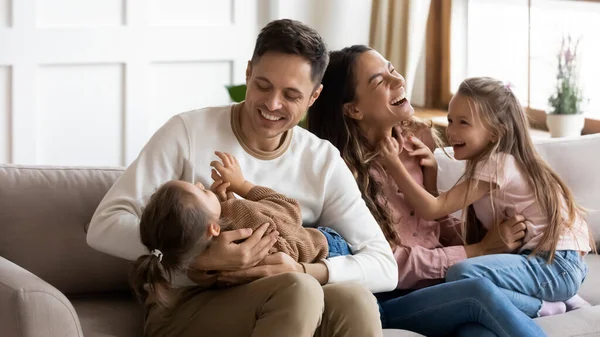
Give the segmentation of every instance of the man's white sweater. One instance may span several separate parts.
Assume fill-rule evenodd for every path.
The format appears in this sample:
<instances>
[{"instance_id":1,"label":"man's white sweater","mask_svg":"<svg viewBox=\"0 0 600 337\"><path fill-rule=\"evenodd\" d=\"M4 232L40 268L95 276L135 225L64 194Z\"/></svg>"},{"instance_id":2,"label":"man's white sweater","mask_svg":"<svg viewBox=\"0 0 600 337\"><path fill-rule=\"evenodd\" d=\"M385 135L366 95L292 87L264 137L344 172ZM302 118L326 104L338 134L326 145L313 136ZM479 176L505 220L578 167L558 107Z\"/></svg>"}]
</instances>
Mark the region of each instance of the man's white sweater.
<instances>
[{"instance_id":1,"label":"man's white sweater","mask_svg":"<svg viewBox=\"0 0 600 337\"><path fill-rule=\"evenodd\" d=\"M246 146L240 128L236 105L207 108L183 113L173 117L157 131L141 151L137 159L131 164L103 198L92 219L87 234L87 241L90 246L105 253L131 260L149 252L140 241L139 222L144 203L161 184L173 179L179 179L194 183L199 181L206 186L212 185L210 162L218 159L213 151L229 152L238 159L246 179L254 184L268 187L297 200L301 207L304 226L324 226L334 228L350 245L354 255L334 257L325 260L329 273L329 283L353 281L361 283L374 292L394 290L397 283L397 266L391 250L374 218L363 201L355 180L334 146L298 126L288 132L280 148L272 153L259 153Z\"/></svg>"}]
</instances>

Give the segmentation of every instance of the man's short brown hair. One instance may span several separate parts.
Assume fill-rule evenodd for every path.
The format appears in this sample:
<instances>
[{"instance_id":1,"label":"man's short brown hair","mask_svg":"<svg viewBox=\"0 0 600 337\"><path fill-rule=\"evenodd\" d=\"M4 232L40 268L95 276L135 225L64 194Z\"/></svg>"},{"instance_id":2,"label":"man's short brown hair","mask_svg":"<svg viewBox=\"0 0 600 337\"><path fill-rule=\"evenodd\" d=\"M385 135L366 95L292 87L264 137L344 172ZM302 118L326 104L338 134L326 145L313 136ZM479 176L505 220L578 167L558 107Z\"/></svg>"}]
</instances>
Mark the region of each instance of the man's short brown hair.
<instances>
[{"instance_id":1,"label":"man's short brown hair","mask_svg":"<svg viewBox=\"0 0 600 337\"><path fill-rule=\"evenodd\" d=\"M287 19L281 19L270 22L262 29L257 38L252 58L252 62L257 61L260 57L269 52L276 52L301 56L309 61L311 66L311 79L315 85L320 84L329 60L327 48L323 40L317 31L298 21Z\"/></svg>"}]
</instances>

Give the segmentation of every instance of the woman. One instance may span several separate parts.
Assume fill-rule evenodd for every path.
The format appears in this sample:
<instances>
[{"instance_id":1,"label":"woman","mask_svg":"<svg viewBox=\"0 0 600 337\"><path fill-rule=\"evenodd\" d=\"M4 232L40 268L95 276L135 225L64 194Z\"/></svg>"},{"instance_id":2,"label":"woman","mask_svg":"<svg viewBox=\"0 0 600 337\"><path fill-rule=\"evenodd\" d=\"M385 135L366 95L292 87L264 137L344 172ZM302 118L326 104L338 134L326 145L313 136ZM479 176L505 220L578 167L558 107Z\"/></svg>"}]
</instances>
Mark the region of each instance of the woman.
<instances>
[{"instance_id":1,"label":"woman","mask_svg":"<svg viewBox=\"0 0 600 337\"><path fill-rule=\"evenodd\" d=\"M440 282L449 266L469 257L514 250L523 236L523 225L517 217L498 227L499 231L489 231L480 242L472 245L462 245L459 227L454 219L446 218L435 221L425 221L416 215L391 177L387 176L377 157L379 142L389 136L394 136L402 146L401 159L414 178L433 194L437 194L437 164L433 156L434 138L428 125L413 118L414 111L406 97L404 78L394 70L391 64L377 52L365 46L354 46L330 53L330 62L322 82L324 87L319 98L309 110L309 130L318 136L331 142L336 146L355 177L367 205L377 219L394 251L399 269L398 289L407 296L393 297L398 294L378 294L383 327L405 329L431 336L456 333L467 336L495 335L502 336L544 336L542 330L531 320L514 307L506 297L489 280L477 279L425 287ZM410 135L420 139L409 141Z\"/></svg>"}]
</instances>

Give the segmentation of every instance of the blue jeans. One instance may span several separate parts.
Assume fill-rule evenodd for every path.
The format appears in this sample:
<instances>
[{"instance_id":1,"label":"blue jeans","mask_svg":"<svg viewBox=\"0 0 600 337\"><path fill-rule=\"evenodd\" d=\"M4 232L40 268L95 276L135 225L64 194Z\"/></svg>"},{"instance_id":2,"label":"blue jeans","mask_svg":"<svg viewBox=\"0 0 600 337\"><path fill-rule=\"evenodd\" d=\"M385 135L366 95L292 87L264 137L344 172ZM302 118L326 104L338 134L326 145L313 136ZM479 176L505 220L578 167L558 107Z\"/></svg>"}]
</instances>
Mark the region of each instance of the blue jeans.
<instances>
[{"instance_id":1,"label":"blue jeans","mask_svg":"<svg viewBox=\"0 0 600 337\"><path fill-rule=\"evenodd\" d=\"M530 317L537 317L543 301L566 301L577 293L587 274L588 267L577 251L566 250L564 251L556 251L553 263L549 264L544 256L536 256L529 258L530 251L525 251L521 254L499 254L470 258L452 266L447 272L446 281L453 281L471 278L487 278L497 285L515 306Z\"/></svg>"},{"instance_id":2,"label":"blue jeans","mask_svg":"<svg viewBox=\"0 0 600 337\"><path fill-rule=\"evenodd\" d=\"M546 335L531 319L513 306L508 298L489 280L481 278L441 284L417 290L406 295L391 299L379 301L380 311L383 328L404 329L412 331L428 336L444 336L455 335L463 337L486 336L524 336L533 337Z\"/></svg>"},{"instance_id":3,"label":"blue jeans","mask_svg":"<svg viewBox=\"0 0 600 337\"><path fill-rule=\"evenodd\" d=\"M317 229L323 233L327 240L329 249L328 251L329 253L327 257L331 257L347 255L353 255L348 244L342 236L334 230L330 228L326 227L318 227Z\"/></svg>"}]
</instances>

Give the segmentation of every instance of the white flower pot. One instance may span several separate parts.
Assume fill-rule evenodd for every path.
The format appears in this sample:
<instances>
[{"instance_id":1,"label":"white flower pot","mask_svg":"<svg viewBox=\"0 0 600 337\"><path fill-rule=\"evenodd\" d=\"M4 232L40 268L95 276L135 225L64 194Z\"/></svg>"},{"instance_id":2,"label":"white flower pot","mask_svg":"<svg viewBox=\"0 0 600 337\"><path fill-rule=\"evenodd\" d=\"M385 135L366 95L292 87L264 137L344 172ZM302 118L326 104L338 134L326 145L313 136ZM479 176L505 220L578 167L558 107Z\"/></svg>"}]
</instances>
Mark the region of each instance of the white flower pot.
<instances>
[{"instance_id":1,"label":"white flower pot","mask_svg":"<svg viewBox=\"0 0 600 337\"><path fill-rule=\"evenodd\" d=\"M546 124L551 134L552 138L565 137L580 136L584 125L585 119L584 114L572 114L568 115L554 114L547 114Z\"/></svg>"}]
</instances>

